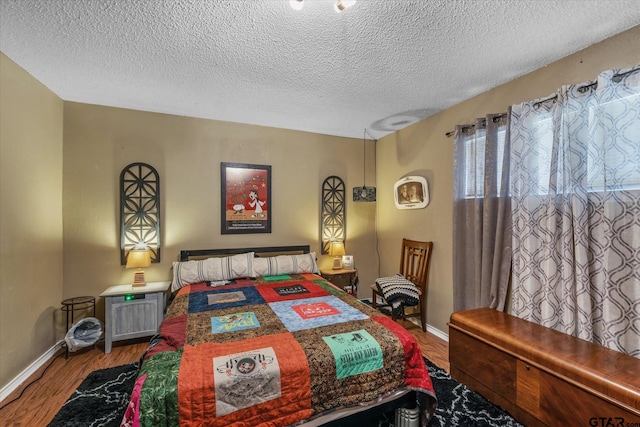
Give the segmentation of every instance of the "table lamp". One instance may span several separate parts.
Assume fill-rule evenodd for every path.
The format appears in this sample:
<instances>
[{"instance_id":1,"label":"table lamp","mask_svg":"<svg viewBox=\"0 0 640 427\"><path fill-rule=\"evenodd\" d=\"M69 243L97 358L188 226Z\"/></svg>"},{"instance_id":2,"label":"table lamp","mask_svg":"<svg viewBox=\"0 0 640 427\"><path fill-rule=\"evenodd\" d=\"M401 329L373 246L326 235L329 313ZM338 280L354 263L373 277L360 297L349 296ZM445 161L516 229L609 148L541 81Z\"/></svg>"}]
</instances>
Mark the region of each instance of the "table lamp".
<instances>
[{"instance_id":1,"label":"table lamp","mask_svg":"<svg viewBox=\"0 0 640 427\"><path fill-rule=\"evenodd\" d=\"M134 277L133 287L145 286L146 285L143 268L151 265L150 251L146 249L134 249L129 252L127 257L126 268L137 268Z\"/></svg>"},{"instance_id":2,"label":"table lamp","mask_svg":"<svg viewBox=\"0 0 640 427\"><path fill-rule=\"evenodd\" d=\"M342 257L345 253L345 247L343 241L333 241L330 245L329 252L331 256L335 256L333 265L333 269L336 270L342 269Z\"/></svg>"}]
</instances>

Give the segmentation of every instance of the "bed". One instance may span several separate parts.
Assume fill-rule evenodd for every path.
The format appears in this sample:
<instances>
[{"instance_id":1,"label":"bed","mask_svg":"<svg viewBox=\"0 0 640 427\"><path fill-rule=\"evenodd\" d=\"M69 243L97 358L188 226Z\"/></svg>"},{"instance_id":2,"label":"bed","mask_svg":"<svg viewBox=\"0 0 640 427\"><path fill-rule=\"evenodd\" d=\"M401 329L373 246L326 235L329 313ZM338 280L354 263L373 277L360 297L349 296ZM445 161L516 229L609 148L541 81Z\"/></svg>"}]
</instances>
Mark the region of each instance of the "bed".
<instances>
[{"instance_id":1,"label":"bed","mask_svg":"<svg viewBox=\"0 0 640 427\"><path fill-rule=\"evenodd\" d=\"M433 387L418 344L410 333L389 318L319 276L315 256L308 246L224 249L181 251L180 261L173 263L172 293L165 318L142 357L138 378L123 420L122 426L278 426L361 425L397 408L417 408L421 426L426 426L437 405Z\"/></svg>"}]
</instances>

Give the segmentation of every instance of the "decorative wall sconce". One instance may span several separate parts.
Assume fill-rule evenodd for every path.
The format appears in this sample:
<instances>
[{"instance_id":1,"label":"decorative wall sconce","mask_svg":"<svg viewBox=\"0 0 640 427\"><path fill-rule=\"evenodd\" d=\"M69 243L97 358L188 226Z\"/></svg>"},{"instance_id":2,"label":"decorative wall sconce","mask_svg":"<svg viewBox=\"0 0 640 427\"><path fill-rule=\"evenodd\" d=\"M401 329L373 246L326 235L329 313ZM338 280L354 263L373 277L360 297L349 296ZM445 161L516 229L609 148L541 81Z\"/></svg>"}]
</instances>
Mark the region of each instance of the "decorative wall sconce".
<instances>
[{"instance_id":1,"label":"decorative wall sconce","mask_svg":"<svg viewBox=\"0 0 640 427\"><path fill-rule=\"evenodd\" d=\"M330 242L337 241L344 242L346 239L346 213L345 190L345 185L343 180L336 176L330 176L323 181L322 188L321 237L321 254L330 254Z\"/></svg>"},{"instance_id":2,"label":"decorative wall sconce","mask_svg":"<svg viewBox=\"0 0 640 427\"><path fill-rule=\"evenodd\" d=\"M149 250L150 262L155 263L160 262L161 247L160 236L160 185L158 172L151 166L144 163L132 163L123 169L120 176L120 207L121 229L120 245L121 253L121 265L126 265L129 252L135 249L145 248Z\"/></svg>"}]
</instances>

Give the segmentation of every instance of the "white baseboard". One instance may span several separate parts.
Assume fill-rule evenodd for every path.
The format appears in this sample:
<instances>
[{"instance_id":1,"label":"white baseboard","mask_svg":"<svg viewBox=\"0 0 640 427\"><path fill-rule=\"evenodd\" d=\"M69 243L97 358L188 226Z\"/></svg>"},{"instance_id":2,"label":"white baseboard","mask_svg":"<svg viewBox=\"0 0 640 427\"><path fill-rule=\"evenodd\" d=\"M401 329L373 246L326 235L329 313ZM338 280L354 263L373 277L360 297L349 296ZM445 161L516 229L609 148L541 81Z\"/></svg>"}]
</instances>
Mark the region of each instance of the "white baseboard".
<instances>
[{"instance_id":1,"label":"white baseboard","mask_svg":"<svg viewBox=\"0 0 640 427\"><path fill-rule=\"evenodd\" d=\"M428 332L447 342L449 341L449 335L432 326L427 324L427 332ZM407 320L421 327L421 324L419 320L415 318L411 318Z\"/></svg>"},{"instance_id":2,"label":"white baseboard","mask_svg":"<svg viewBox=\"0 0 640 427\"><path fill-rule=\"evenodd\" d=\"M437 329L427 324L427 332L428 332L447 342L449 342L449 338L448 334ZM415 318L411 318L407 320L419 326L421 326L420 322ZM364 298L360 300L363 301L367 301L371 304L371 298Z\"/></svg>"},{"instance_id":3,"label":"white baseboard","mask_svg":"<svg viewBox=\"0 0 640 427\"><path fill-rule=\"evenodd\" d=\"M447 342L449 342L449 338L448 334L433 327L429 325L427 325L427 331L440 338Z\"/></svg>"},{"instance_id":4,"label":"white baseboard","mask_svg":"<svg viewBox=\"0 0 640 427\"><path fill-rule=\"evenodd\" d=\"M14 391L18 388L36 372L62 348L64 341L60 340L36 360L33 362L23 371L0 390L0 402L1 402Z\"/></svg>"}]
</instances>

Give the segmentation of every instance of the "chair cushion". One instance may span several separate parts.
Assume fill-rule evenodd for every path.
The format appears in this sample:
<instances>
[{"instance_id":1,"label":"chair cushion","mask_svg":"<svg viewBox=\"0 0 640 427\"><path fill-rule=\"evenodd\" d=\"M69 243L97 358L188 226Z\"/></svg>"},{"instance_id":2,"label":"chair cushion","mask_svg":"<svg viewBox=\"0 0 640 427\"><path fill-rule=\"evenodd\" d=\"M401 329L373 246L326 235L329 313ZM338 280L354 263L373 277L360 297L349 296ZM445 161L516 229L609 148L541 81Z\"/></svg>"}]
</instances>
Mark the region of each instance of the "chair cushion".
<instances>
[{"instance_id":1,"label":"chair cushion","mask_svg":"<svg viewBox=\"0 0 640 427\"><path fill-rule=\"evenodd\" d=\"M419 300L420 294L419 290L415 284L400 274L376 279L376 285L380 293L388 304L391 305L393 311L398 315L400 314L402 306L414 306L419 304Z\"/></svg>"}]
</instances>

